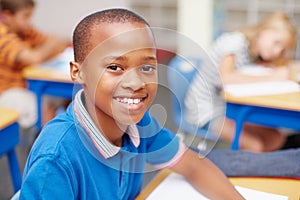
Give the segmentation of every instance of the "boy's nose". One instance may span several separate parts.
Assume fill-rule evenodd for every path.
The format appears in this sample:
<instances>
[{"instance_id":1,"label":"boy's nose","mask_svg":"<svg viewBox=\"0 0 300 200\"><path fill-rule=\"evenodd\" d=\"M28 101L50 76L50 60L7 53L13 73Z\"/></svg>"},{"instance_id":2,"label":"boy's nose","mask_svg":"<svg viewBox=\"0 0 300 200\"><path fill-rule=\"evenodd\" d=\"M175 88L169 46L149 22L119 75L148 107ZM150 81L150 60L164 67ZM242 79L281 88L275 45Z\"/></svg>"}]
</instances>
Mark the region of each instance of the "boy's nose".
<instances>
[{"instance_id":1,"label":"boy's nose","mask_svg":"<svg viewBox=\"0 0 300 200\"><path fill-rule=\"evenodd\" d=\"M139 75L138 70L131 70L127 72L126 73L123 78L121 82L122 87L127 88L129 88L133 90L137 90L141 88L145 87L146 83L145 82L142 78L140 74Z\"/></svg>"}]
</instances>

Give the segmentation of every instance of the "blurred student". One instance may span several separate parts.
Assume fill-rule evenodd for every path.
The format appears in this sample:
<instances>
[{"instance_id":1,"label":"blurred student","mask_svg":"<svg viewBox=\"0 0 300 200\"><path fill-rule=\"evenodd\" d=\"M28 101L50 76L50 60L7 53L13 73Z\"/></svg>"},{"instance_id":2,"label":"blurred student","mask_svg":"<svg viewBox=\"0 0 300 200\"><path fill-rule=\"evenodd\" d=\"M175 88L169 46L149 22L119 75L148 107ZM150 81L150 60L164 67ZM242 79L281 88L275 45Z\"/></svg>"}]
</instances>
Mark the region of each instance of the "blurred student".
<instances>
[{"instance_id":1,"label":"blurred student","mask_svg":"<svg viewBox=\"0 0 300 200\"><path fill-rule=\"evenodd\" d=\"M44 35L33 27L32 22L32 17L35 7L35 2L32 0L1 0L0 3L1 12L0 25L0 105L14 108L20 113L20 117L19 121L21 128L27 129L31 127L35 124L37 117L36 100L34 94L26 89L26 82L22 75L22 71L26 66L43 62L51 58L61 52L70 44L52 36ZM46 122L55 116L55 109L57 102L53 99L48 99L47 104L45 104L43 115L43 121Z\"/></svg>"},{"instance_id":2,"label":"blurred student","mask_svg":"<svg viewBox=\"0 0 300 200\"><path fill-rule=\"evenodd\" d=\"M232 142L235 131L235 124L233 120L226 118L219 117L224 115L224 101L220 94L222 91L223 84L231 84L270 81L281 81L289 79L289 71L287 66L289 62L293 57L296 41L296 29L290 20L284 13L278 12L274 12L268 16L258 24L254 26L248 27L235 31L222 34L214 43L209 53L211 61L205 60L199 71L190 85L185 101L186 113L187 120L200 127L212 126L215 131L220 133L220 137L225 141ZM281 148L284 144L286 140L286 136L276 129L259 126L247 123L243 128L240 140L240 148L256 152L264 152L273 151ZM269 73L262 75L248 75L239 71L250 65L259 65L264 67L270 69Z\"/></svg>"},{"instance_id":3,"label":"blurred student","mask_svg":"<svg viewBox=\"0 0 300 200\"><path fill-rule=\"evenodd\" d=\"M134 199L140 192L146 161L159 168L169 168L185 176L194 186L198 190L211 199L243 199L224 175L207 158L199 158L196 153L186 148L173 133L161 127L157 121L147 111L156 95L157 87L157 67L156 50L153 35L148 23L139 16L129 10L112 8L94 13L84 18L77 26L73 34L73 39L75 60L70 63L72 80L79 83L84 87L77 94L65 113L59 115L45 126L32 148L25 169L20 199L70 199Z\"/></svg>"},{"instance_id":4,"label":"blurred student","mask_svg":"<svg viewBox=\"0 0 300 200\"><path fill-rule=\"evenodd\" d=\"M222 172L231 177L234 176L258 176L267 177L265 176L274 177L285 177L300 178L300 148L291 148L289 149L281 150L269 152L259 153L241 150L219 149L214 149L206 155L208 159L209 159L222 170Z\"/></svg>"}]
</instances>

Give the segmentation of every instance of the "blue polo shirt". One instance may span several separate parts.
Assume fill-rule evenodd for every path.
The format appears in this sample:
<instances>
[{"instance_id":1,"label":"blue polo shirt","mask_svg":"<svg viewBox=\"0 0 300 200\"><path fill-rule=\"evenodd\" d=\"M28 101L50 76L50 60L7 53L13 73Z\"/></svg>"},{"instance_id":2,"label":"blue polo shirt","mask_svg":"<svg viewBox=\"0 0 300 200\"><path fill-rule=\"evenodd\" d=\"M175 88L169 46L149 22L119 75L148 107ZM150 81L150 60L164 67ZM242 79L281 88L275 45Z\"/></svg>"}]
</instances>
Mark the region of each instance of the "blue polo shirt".
<instances>
[{"instance_id":1,"label":"blue polo shirt","mask_svg":"<svg viewBox=\"0 0 300 200\"><path fill-rule=\"evenodd\" d=\"M91 119L84 107L82 101L82 91L80 91L70 105L65 113L61 114L45 126L32 148L25 167L23 181L21 189L20 199L110 199L134 199L140 192L146 162L154 165L159 168L172 166L179 160L183 154L185 147L177 138L174 134L160 126L159 123L146 112L143 118L137 125L129 126L123 137L123 143L122 147L115 146L108 141L97 128Z\"/></svg>"}]
</instances>

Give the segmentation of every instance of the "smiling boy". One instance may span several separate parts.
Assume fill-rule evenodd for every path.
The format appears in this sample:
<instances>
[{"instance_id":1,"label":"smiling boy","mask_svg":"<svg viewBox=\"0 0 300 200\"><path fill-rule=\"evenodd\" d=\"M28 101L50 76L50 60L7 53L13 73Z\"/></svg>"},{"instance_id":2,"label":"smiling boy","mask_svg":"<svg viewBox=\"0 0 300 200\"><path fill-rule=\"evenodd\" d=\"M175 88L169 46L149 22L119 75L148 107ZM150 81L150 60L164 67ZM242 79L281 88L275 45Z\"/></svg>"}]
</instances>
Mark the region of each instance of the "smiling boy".
<instances>
[{"instance_id":1,"label":"smiling boy","mask_svg":"<svg viewBox=\"0 0 300 200\"><path fill-rule=\"evenodd\" d=\"M134 13L125 9L108 9L89 15L80 22L75 29L73 39L75 61L70 63L71 75L72 80L81 84L83 89L76 93L73 102L65 113L58 116L44 128L32 149L26 165L20 199L134 199L140 192L145 164L147 162L159 168L168 168L185 176L197 190L212 199L243 199L233 186L217 167L205 158L200 159L197 154L187 149L173 133L161 127L157 121L147 111L155 96L157 88L157 63L154 39L150 27L146 21Z\"/></svg>"}]
</instances>

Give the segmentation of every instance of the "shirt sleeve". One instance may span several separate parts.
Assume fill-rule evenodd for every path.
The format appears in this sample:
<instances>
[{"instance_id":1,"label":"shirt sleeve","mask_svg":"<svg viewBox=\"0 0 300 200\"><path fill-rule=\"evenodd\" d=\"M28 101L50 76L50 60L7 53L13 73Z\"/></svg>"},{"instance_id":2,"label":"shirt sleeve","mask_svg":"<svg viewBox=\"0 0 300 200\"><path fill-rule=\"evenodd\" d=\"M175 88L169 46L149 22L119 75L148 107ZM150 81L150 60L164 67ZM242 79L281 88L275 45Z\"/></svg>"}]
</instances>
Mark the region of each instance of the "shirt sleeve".
<instances>
[{"instance_id":1,"label":"shirt sleeve","mask_svg":"<svg viewBox=\"0 0 300 200\"><path fill-rule=\"evenodd\" d=\"M51 156L43 156L33 163L29 170L24 178L21 189L20 200L31 199L75 199L74 194L74 189L70 180L72 180L65 166L64 166Z\"/></svg>"},{"instance_id":2,"label":"shirt sleeve","mask_svg":"<svg viewBox=\"0 0 300 200\"><path fill-rule=\"evenodd\" d=\"M0 41L0 64L11 68L23 68L25 65L18 60L18 56L23 49L36 47L44 42L45 42L46 38L45 36L34 29L30 29L25 33L21 35L18 35L14 33L4 29L5 30L0 30L1 34Z\"/></svg>"},{"instance_id":3,"label":"shirt sleeve","mask_svg":"<svg viewBox=\"0 0 300 200\"><path fill-rule=\"evenodd\" d=\"M46 35L43 34L37 30L33 28L28 30L22 35L22 40L26 42L30 47L35 47L45 42L46 38Z\"/></svg>"},{"instance_id":4,"label":"shirt sleeve","mask_svg":"<svg viewBox=\"0 0 300 200\"><path fill-rule=\"evenodd\" d=\"M230 33L225 33L218 38L214 43L213 46L214 52L218 52L220 54L217 56L221 57L232 54L236 54L244 50L248 45L247 46L247 41L245 37L242 33L238 32L228 32Z\"/></svg>"},{"instance_id":5,"label":"shirt sleeve","mask_svg":"<svg viewBox=\"0 0 300 200\"><path fill-rule=\"evenodd\" d=\"M17 56L24 46L24 45L17 35L13 33L2 33L0 40L0 64L9 67L16 67L17 61Z\"/></svg>"}]
</instances>

